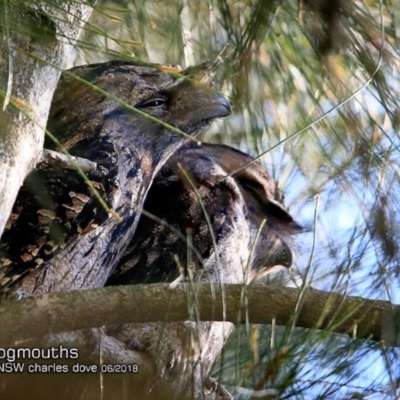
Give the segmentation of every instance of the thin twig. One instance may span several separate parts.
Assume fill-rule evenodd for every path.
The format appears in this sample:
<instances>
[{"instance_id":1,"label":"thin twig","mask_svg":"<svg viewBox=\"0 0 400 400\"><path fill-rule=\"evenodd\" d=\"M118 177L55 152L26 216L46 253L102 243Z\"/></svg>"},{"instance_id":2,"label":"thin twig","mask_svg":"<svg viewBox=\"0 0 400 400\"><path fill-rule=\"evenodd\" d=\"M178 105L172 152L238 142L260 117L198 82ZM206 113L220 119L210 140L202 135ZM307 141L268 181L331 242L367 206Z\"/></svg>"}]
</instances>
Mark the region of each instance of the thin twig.
<instances>
[{"instance_id":1,"label":"thin twig","mask_svg":"<svg viewBox=\"0 0 400 400\"><path fill-rule=\"evenodd\" d=\"M97 167L96 163L88 159L77 157L47 149L43 149L42 157L38 164L41 166L50 165L54 165L60 167L64 169L69 169L74 170L79 169L85 173L92 173L96 171Z\"/></svg>"}]
</instances>

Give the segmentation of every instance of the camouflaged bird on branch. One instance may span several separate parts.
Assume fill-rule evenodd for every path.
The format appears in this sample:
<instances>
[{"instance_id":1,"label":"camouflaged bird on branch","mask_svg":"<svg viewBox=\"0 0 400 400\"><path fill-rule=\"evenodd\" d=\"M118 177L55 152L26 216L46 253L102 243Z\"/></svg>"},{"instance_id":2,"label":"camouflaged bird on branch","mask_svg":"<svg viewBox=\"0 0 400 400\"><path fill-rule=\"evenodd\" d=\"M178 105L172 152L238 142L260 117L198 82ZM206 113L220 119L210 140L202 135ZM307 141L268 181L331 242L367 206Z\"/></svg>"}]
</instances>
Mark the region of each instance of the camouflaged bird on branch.
<instances>
[{"instance_id":1,"label":"camouflaged bird on branch","mask_svg":"<svg viewBox=\"0 0 400 400\"><path fill-rule=\"evenodd\" d=\"M285 208L282 195L275 182L256 161L250 164L253 158L229 146L205 144L201 145L186 144L173 155L156 176L145 202L143 214L134 237L108 281L107 285L154 282L172 282L171 287L177 282L184 280L191 282L199 281L225 284L234 283L247 283L266 274L276 265L283 265L289 268L293 264L292 235L303 231ZM118 325L108 328L107 333L126 343L130 347L150 353L157 362L159 377L154 383L154 390L166 380L178 383L175 389L177 393L185 393L184 383L191 383L190 376L209 376L210 370L234 326L228 322L187 322L178 323L151 323ZM196 318L198 305L194 298L187 306ZM202 390L196 386L192 391Z\"/></svg>"},{"instance_id":2,"label":"camouflaged bird on branch","mask_svg":"<svg viewBox=\"0 0 400 400\"><path fill-rule=\"evenodd\" d=\"M197 136L216 118L227 116L231 108L225 98L204 85L175 72L164 72L162 66L138 65L122 61L113 62L77 67L64 73L55 94L49 118L48 129L70 154L89 159L98 165L97 171L86 176L106 202L110 210L122 218L122 223L111 216L89 189L79 173L55 168L38 169L29 175L14 208L1 242L0 285L10 296L19 297L46 292L103 286L135 231L145 197L155 174L168 158L185 140L180 134L167 128L163 122L192 136ZM46 147L56 149L60 147L47 139Z\"/></svg>"},{"instance_id":3,"label":"camouflaged bird on branch","mask_svg":"<svg viewBox=\"0 0 400 400\"><path fill-rule=\"evenodd\" d=\"M48 128L60 143L46 142L48 148L58 150L63 146L72 155L89 160L96 169L88 169L85 180L79 171L61 168L53 163L41 165L28 176L16 202L0 244L0 289L4 297L20 297L50 292L119 284L168 281L175 283L182 280L226 283L245 283L268 272L271 267L280 264L290 267L293 261L291 236L302 229L284 208L281 194L275 183L258 164L245 154L228 146L188 144L168 160L186 140L176 129L196 137L216 118L227 116L230 112L229 103L220 94L183 75L165 71L158 66L138 65L120 61L106 63L74 68L63 75L53 101ZM152 399L164 393L165 385L184 397L196 393L211 385L217 397L220 389L205 379L234 325L224 322L160 323L112 326L106 331L135 350L143 350L153 357L158 369L151 382ZM96 189L108 206L103 205L88 186L87 181ZM138 224L146 196L145 213ZM187 306L192 307L195 322L196 302Z\"/></svg>"}]
</instances>

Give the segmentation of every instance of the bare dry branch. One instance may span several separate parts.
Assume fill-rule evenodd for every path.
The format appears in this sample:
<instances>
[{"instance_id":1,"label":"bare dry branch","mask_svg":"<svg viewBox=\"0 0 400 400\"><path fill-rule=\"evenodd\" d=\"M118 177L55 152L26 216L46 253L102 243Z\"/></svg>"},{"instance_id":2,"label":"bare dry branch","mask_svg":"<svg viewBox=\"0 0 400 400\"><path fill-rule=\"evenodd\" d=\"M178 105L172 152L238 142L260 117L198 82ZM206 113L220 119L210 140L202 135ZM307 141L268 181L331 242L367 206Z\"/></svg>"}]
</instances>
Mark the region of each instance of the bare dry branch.
<instances>
[{"instance_id":1,"label":"bare dry branch","mask_svg":"<svg viewBox=\"0 0 400 400\"><path fill-rule=\"evenodd\" d=\"M55 165L65 169L69 169L73 170L78 169L85 173L91 173L96 171L97 165L96 163L84 158L76 157L69 155L46 149L43 149L42 157L40 161L39 160L39 165Z\"/></svg>"}]
</instances>

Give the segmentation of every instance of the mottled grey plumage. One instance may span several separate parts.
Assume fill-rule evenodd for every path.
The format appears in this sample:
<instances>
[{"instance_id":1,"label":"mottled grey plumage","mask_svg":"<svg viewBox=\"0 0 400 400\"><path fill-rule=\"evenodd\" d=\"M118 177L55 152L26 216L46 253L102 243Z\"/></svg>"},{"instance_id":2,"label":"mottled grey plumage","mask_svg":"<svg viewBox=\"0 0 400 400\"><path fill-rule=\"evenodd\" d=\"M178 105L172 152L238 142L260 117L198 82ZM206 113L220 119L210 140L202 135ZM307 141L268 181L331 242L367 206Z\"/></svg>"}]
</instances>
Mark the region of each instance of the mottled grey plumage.
<instances>
[{"instance_id":1,"label":"mottled grey plumage","mask_svg":"<svg viewBox=\"0 0 400 400\"><path fill-rule=\"evenodd\" d=\"M233 270L228 273L222 270L210 280L228 283L232 276L240 275L248 267L246 282L270 267L279 264L290 266L292 262L291 235L302 230L284 207L282 195L275 182L263 169L259 163L255 162L240 170L232 176L226 176L252 161L250 156L228 146L205 144L200 146L191 143L184 146L170 159L155 178L143 208L159 220L152 219L145 215L141 217L135 237L129 246L107 284L118 284L171 281L179 276L179 266L189 267L192 272L205 274L204 279L210 279L210 271L203 268L208 259L216 261L214 244L221 253L221 247L230 237L239 239L234 235L245 228L240 245L244 245L243 250L235 253L235 257L241 258L243 269L240 273ZM260 231L258 240L251 255L250 251L264 218L266 223ZM217 267L212 267L212 272L216 271ZM209 223L212 227L211 235ZM192 257L189 261L188 254ZM205 210L209 219L205 215Z\"/></svg>"},{"instance_id":2,"label":"mottled grey plumage","mask_svg":"<svg viewBox=\"0 0 400 400\"><path fill-rule=\"evenodd\" d=\"M227 116L230 112L229 103L222 96L194 81L173 73L163 72L162 66L136 65L122 60L74 68L64 73L55 94L49 118L48 128L71 154L92 160L98 164L97 173L87 176L106 201L112 211L122 217L122 223L115 219L99 204L78 173L51 167L36 170L27 179L16 203L0 245L0 286L19 296L55 291L102 286L134 233L146 194L154 176L166 160L184 141L183 137L127 107L133 107L182 130L192 136L199 135L215 118ZM55 149L60 147L47 139L46 146Z\"/></svg>"},{"instance_id":3,"label":"mottled grey plumage","mask_svg":"<svg viewBox=\"0 0 400 400\"><path fill-rule=\"evenodd\" d=\"M276 264L292 265L292 235L303 230L284 208L282 196L274 180L268 176L259 163L252 163L231 176L227 176L251 161L251 157L228 146L187 144L174 154L156 176L143 208L157 217L158 221L142 215L134 238L109 280L107 285L145 282L172 281L182 273L189 279L225 283L243 283L263 274ZM150 352L157 361L161 376L167 376L172 381L179 376L183 379L184 373L188 376L207 376L211 367L233 327L231 323L212 322L190 323L161 323L139 324L111 327L108 333L140 349ZM189 304L195 318L195 304Z\"/></svg>"}]
</instances>

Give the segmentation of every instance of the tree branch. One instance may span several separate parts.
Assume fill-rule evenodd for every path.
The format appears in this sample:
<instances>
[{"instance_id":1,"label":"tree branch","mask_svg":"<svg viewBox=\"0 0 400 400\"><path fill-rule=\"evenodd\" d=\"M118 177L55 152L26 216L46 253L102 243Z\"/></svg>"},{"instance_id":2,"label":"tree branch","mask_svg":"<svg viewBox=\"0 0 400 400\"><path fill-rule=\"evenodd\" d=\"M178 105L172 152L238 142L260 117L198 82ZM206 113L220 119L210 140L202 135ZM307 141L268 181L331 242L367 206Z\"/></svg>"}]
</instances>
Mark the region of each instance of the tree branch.
<instances>
[{"instance_id":1,"label":"tree branch","mask_svg":"<svg viewBox=\"0 0 400 400\"><path fill-rule=\"evenodd\" d=\"M84 158L77 157L46 149L43 149L42 157L38 164L41 166L52 165L58 166L62 168L67 169L75 170L79 168L82 172L87 173L92 173L96 171L97 165L96 163Z\"/></svg>"},{"instance_id":2,"label":"tree branch","mask_svg":"<svg viewBox=\"0 0 400 400\"><path fill-rule=\"evenodd\" d=\"M195 292L195 301L198 306L201 320L223 321L222 291L220 285L201 284L182 284L171 290L167 284L121 286L61 293L51 293L0 305L0 346L11 346L17 341L68 331L106 325L126 323L189 320L190 316L188 309L189 300ZM385 301L375 301L357 297L352 297L308 288L296 317L296 327L326 329L332 332L351 334L358 338L371 339L375 341L384 340L387 345L400 346L398 323L400 319L400 307ZM274 317L277 325L286 325L291 323L300 293L299 289L285 288L274 288L258 285L244 287L243 285L230 285L224 287L226 310L226 320L237 324L245 322L247 312L249 322L269 324Z\"/></svg>"},{"instance_id":3,"label":"tree branch","mask_svg":"<svg viewBox=\"0 0 400 400\"><path fill-rule=\"evenodd\" d=\"M5 2L0 9L0 22L5 32L5 40L0 40L0 57L1 61L0 76L0 118L2 129L0 141L0 237L10 213L19 189L24 179L38 160L43 146L44 132L52 97L69 52L79 35L83 25L90 15L92 9L90 0L77 2L56 0L48 2Z\"/></svg>"}]
</instances>

